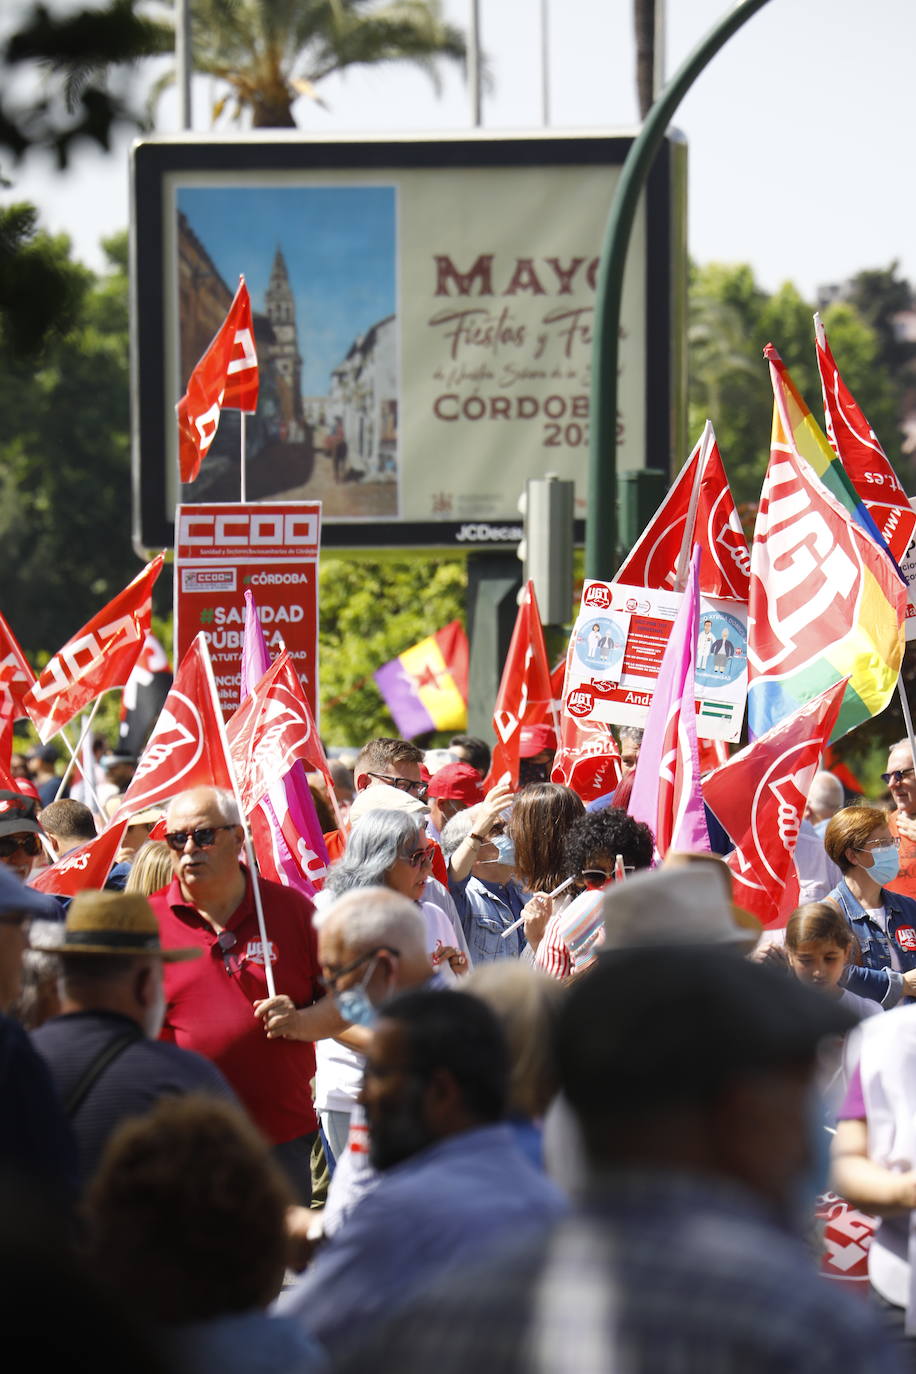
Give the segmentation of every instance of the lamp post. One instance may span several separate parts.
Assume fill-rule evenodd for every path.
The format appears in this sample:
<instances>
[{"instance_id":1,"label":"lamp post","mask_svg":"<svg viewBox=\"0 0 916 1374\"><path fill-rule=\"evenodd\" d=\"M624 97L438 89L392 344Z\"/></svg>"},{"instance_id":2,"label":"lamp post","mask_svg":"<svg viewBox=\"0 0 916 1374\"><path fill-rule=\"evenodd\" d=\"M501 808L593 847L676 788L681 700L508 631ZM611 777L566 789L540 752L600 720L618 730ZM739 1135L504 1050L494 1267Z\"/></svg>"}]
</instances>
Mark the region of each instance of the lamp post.
<instances>
[{"instance_id":1,"label":"lamp post","mask_svg":"<svg viewBox=\"0 0 916 1374\"><path fill-rule=\"evenodd\" d=\"M595 334L592 356L590 403L591 418L588 479L585 571L588 578L610 577L616 565L617 524L616 515L616 467L620 314L625 263L638 201L660 144L676 110L687 91L717 52L768 0L739 0L731 12L723 18L690 54L654 102L625 160L611 207L601 255L596 293Z\"/></svg>"}]
</instances>

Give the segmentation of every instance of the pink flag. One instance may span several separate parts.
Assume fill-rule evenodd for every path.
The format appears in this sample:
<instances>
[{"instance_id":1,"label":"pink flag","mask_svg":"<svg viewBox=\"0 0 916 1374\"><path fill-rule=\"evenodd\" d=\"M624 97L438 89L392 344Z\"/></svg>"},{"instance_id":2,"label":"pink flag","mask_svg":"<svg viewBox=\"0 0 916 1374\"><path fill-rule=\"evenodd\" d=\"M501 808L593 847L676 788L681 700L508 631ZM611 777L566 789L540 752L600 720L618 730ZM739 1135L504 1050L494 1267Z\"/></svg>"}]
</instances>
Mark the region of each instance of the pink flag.
<instances>
[{"instance_id":1,"label":"pink flag","mask_svg":"<svg viewBox=\"0 0 916 1374\"><path fill-rule=\"evenodd\" d=\"M669 850L708 851L710 846L701 791L695 716L695 662L698 633L700 547L695 545L684 598L668 640L649 710L628 809L633 818L646 823L654 831L658 854L663 858Z\"/></svg>"},{"instance_id":2,"label":"pink flag","mask_svg":"<svg viewBox=\"0 0 916 1374\"><path fill-rule=\"evenodd\" d=\"M306 774L305 764L301 756L295 758L285 772L274 779L249 814L254 845L260 869L264 876L312 896L321 886L330 862ZM246 591L245 630L241 663L242 703L254 692L270 667L270 659L253 595ZM304 694L287 681L287 697L291 715L297 713L308 722L309 762L325 775L328 794L336 811L336 801L326 759ZM290 666L289 671L298 686L295 672Z\"/></svg>"}]
</instances>

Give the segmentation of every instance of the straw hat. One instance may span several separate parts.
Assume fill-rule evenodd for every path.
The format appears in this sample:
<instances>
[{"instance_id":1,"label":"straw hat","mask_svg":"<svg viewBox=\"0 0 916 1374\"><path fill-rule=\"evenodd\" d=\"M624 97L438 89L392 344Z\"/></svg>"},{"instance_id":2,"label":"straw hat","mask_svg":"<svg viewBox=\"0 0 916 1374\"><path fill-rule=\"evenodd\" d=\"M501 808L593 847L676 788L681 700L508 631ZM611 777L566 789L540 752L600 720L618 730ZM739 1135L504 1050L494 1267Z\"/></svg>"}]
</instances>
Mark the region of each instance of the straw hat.
<instances>
[{"instance_id":1,"label":"straw hat","mask_svg":"<svg viewBox=\"0 0 916 1374\"><path fill-rule=\"evenodd\" d=\"M164 950L161 946L157 919L146 897L138 893L91 890L85 890L74 897L67 912L63 944L47 948L47 952L58 954L115 955L140 955L157 957L166 962L179 962L199 957L202 951L196 947Z\"/></svg>"},{"instance_id":2,"label":"straw hat","mask_svg":"<svg viewBox=\"0 0 916 1374\"><path fill-rule=\"evenodd\" d=\"M736 923L720 877L711 864L692 864L684 867L674 866L642 871L621 883L614 883L604 891L605 950L652 946L715 945L733 946L737 952L746 952L753 948L756 936Z\"/></svg>"},{"instance_id":3,"label":"straw hat","mask_svg":"<svg viewBox=\"0 0 916 1374\"><path fill-rule=\"evenodd\" d=\"M370 810L393 810L402 811L413 816L419 822L429 815L429 807L422 801L408 792L397 789L385 783L375 782L358 793L350 808L349 819L352 825Z\"/></svg>"}]
</instances>

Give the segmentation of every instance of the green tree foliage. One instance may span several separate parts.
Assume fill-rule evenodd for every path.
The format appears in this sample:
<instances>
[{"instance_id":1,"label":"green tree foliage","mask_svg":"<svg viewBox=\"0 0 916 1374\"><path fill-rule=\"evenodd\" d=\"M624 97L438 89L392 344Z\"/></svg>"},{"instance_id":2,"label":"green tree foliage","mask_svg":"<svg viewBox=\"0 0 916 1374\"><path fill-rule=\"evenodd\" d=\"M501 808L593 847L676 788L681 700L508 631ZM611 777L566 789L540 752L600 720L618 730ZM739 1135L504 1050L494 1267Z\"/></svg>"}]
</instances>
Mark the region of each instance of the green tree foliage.
<instances>
[{"instance_id":1,"label":"green tree foliage","mask_svg":"<svg viewBox=\"0 0 916 1374\"><path fill-rule=\"evenodd\" d=\"M130 539L129 406L126 240L124 233L105 244L111 269L100 279L71 260L68 239L33 232L27 250L41 257L61 282L69 301L67 329L51 332L38 358L22 358L16 346L16 333L0 318L0 412L5 417L0 439L0 605L29 655L53 652L139 569Z\"/></svg>"},{"instance_id":2,"label":"green tree foliage","mask_svg":"<svg viewBox=\"0 0 916 1374\"><path fill-rule=\"evenodd\" d=\"M823 408L814 347L813 308L789 282L770 296L757 285L750 266L713 264L691 269L689 340L689 426L692 435L698 435L707 416L713 421L732 488L739 503L756 502L768 461L772 410L772 394L763 349L768 342L774 343L817 420L823 425ZM840 301L828 305L821 313L839 369L893 461L900 450L899 412L904 377L883 365L881 339L876 329L865 320L852 302Z\"/></svg>"},{"instance_id":3,"label":"green tree foliage","mask_svg":"<svg viewBox=\"0 0 916 1374\"><path fill-rule=\"evenodd\" d=\"M331 555L322 557L320 571L320 632L321 730L323 738L333 745L360 744L374 736L398 733L372 677L373 671L455 618L463 619L466 578L464 560L415 557L409 561L354 559Z\"/></svg>"},{"instance_id":4,"label":"green tree foliage","mask_svg":"<svg viewBox=\"0 0 916 1374\"><path fill-rule=\"evenodd\" d=\"M303 95L319 100L316 87L328 76L352 66L409 61L422 67L437 82L436 57L464 60L466 48L461 31L442 21L439 0L395 0L381 5L375 0L194 0L192 7L192 44L195 71L211 74L229 89L213 108L214 121L227 109L233 120L250 122L254 127L296 128L292 105Z\"/></svg>"}]
</instances>

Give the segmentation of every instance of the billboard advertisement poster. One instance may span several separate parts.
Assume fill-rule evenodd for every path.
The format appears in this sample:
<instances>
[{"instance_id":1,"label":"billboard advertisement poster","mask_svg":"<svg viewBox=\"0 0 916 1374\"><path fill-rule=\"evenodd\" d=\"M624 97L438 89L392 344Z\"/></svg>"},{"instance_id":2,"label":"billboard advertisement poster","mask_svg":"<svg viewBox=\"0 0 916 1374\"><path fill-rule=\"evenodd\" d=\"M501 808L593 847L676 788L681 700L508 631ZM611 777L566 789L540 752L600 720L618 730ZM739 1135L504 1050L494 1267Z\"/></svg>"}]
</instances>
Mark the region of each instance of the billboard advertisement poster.
<instances>
[{"instance_id":1,"label":"billboard advertisement poster","mask_svg":"<svg viewBox=\"0 0 916 1374\"><path fill-rule=\"evenodd\" d=\"M288 647L313 713L317 717L317 586L321 520L321 503L281 502L258 504L181 505L177 508L175 530L175 663L179 663L200 630L206 634L222 711L226 720L239 705L241 658L244 634L245 591L252 591L271 657Z\"/></svg>"},{"instance_id":2,"label":"billboard advertisement poster","mask_svg":"<svg viewBox=\"0 0 916 1374\"><path fill-rule=\"evenodd\" d=\"M239 415L225 411L196 482L178 487L174 409L191 372L224 317L241 273L250 291L261 388L257 410L247 421L247 499L322 501L325 545L483 547L517 542L522 533L516 504L528 477L550 471L576 482L576 519L585 520L590 374L598 262L608 211L630 137L544 135L388 141L145 140L133 152L135 351L135 536L150 547L161 542L175 505L233 500L239 491ZM618 469L644 468L649 453L668 469L672 399L679 367L671 324L686 259L675 212L684 147L673 135L662 147L638 213L623 291Z\"/></svg>"},{"instance_id":3,"label":"billboard advertisement poster","mask_svg":"<svg viewBox=\"0 0 916 1374\"><path fill-rule=\"evenodd\" d=\"M572 634L563 705L565 712L578 719L643 728L668 640L683 594L594 580L585 582L578 616ZM747 691L747 611L741 603L714 600L701 596L695 677L697 734L702 738L733 742L740 737Z\"/></svg>"}]
</instances>

